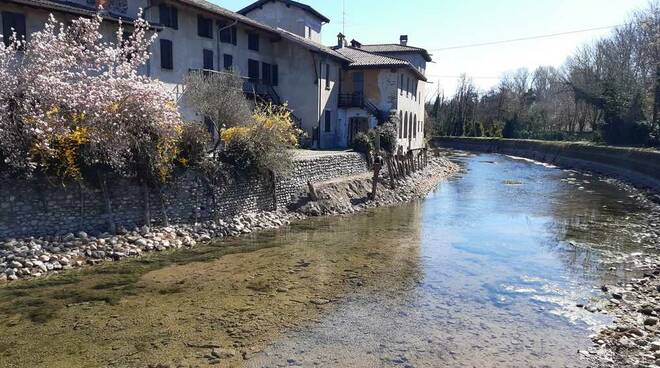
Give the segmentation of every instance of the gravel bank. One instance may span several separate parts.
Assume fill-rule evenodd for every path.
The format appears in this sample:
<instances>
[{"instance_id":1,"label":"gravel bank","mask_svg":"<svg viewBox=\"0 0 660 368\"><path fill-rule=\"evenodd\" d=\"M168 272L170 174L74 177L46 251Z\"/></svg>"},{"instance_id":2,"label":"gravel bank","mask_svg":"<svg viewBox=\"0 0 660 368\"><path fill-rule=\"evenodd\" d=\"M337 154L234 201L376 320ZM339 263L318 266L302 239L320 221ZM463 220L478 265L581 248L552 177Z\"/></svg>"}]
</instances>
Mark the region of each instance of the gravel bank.
<instances>
[{"instance_id":1,"label":"gravel bank","mask_svg":"<svg viewBox=\"0 0 660 368\"><path fill-rule=\"evenodd\" d=\"M188 225L175 225L164 227L143 227L132 229L119 228L116 235L107 233L92 235L82 232L60 236L33 237L20 239L10 239L0 242L0 284L24 278L33 278L107 261L115 261L130 257L137 257L146 252L157 252L194 246L199 243L225 237L233 237L254 232L278 228L310 215L350 214L369 208L392 205L422 197L427 193L441 180L459 169L456 165L443 158L437 157L432 159L428 167L399 182L396 189L392 190L381 186L378 197L375 201L367 201L365 189L371 188L371 179L365 176L348 179L353 189L344 192L345 197L332 203L327 201L321 211L309 210L315 206L304 206L296 210L286 211L248 213L228 219ZM345 187L339 180L336 186Z\"/></svg>"}]
</instances>

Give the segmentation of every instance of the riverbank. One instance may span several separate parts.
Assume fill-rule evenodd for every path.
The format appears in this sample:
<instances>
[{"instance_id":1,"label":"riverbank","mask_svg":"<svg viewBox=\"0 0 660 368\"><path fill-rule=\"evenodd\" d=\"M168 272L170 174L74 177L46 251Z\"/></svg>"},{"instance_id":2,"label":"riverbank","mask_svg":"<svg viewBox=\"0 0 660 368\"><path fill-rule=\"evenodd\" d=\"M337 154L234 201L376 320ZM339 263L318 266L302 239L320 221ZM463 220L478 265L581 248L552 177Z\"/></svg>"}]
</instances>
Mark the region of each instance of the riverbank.
<instances>
[{"instance_id":1,"label":"riverbank","mask_svg":"<svg viewBox=\"0 0 660 368\"><path fill-rule=\"evenodd\" d=\"M378 197L373 201L367 199L372 183L369 173L333 179L331 187L325 182L319 182L326 194L334 193L325 199L320 207L317 201L290 210L256 211L213 221L159 227L137 226L130 231L120 227L116 236L105 232L94 237L84 232L70 233L60 236L49 236L9 239L0 243L0 283L26 278L34 278L107 261L115 261L130 257L138 257L146 253L193 247L198 244L220 238L231 237L282 227L308 216L348 214L370 208L394 205L423 197L441 180L458 171L458 166L441 157L433 157L427 167L398 182L394 190L385 185L388 181L384 177L379 185Z\"/></svg>"},{"instance_id":2,"label":"riverbank","mask_svg":"<svg viewBox=\"0 0 660 368\"><path fill-rule=\"evenodd\" d=\"M465 150L499 153L527 158L556 165L565 168L571 168L593 172L621 179L643 189L650 189L656 193L660 193L660 151L648 149L622 147L602 146L586 143L490 138L454 137L436 137L431 141L435 146Z\"/></svg>"},{"instance_id":3,"label":"riverbank","mask_svg":"<svg viewBox=\"0 0 660 368\"><path fill-rule=\"evenodd\" d=\"M650 252L612 255L610 265L604 264L600 267L610 268L610 273L624 272L636 275L627 282L601 286L601 292L605 298L600 302L580 304L576 306L595 314L603 314L613 318L613 324L603 328L592 336L593 346L580 352L594 367L660 367L660 257L657 253L660 247L660 209L658 203L660 185L660 152L649 150L612 147L601 147L588 144L521 140L451 137L443 137L433 140L437 146L473 151L501 153L570 168L597 173L623 180L615 185L625 188L629 183L649 191L640 192L630 188L625 189L650 211L647 228L636 235L656 244ZM625 269L613 265L622 263L627 265Z\"/></svg>"}]
</instances>

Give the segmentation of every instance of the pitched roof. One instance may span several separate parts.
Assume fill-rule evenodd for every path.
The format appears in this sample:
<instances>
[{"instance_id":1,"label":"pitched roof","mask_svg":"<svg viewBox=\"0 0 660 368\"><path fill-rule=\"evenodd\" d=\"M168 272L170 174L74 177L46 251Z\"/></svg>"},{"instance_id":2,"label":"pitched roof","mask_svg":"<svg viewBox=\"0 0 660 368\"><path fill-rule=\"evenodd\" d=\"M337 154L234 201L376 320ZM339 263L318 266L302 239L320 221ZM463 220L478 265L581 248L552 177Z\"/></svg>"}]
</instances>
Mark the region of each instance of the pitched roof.
<instances>
[{"instance_id":1,"label":"pitched roof","mask_svg":"<svg viewBox=\"0 0 660 368\"><path fill-rule=\"evenodd\" d=\"M347 57L341 53L331 48L308 39L280 28L277 28L276 30L282 38L286 39L303 47L317 52L323 53L347 63L353 62L352 59Z\"/></svg>"},{"instance_id":2,"label":"pitched roof","mask_svg":"<svg viewBox=\"0 0 660 368\"><path fill-rule=\"evenodd\" d=\"M361 48L369 52L380 53L421 53L427 62L431 62L432 58L426 49L411 46L396 44L374 44L372 45L362 45Z\"/></svg>"},{"instance_id":3,"label":"pitched roof","mask_svg":"<svg viewBox=\"0 0 660 368\"><path fill-rule=\"evenodd\" d=\"M268 33L275 34L277 33L274 28L259 22L240 14L229 10L204 0L175 0L181 3L186 4L215 14L227 18L231 19L243 24L259 29Z\"/></svg>"},{"instance_id":4,"label":"pitched roof","mask_svg":"<svg viewBox=\"0 0 660 368\"><path fill-rule=\"evenodd\" d=\"M382 55L365 51L364 50L352 47L335 48L335 51L354 61L349 64L349 68L398 68L400 67L410 69L420 80L427 81L426 77L420 71L407 61Z\"/></svg>"},{"instance_id":5,"label":"pitched roof","mask_svg":"<svg viewBox=\"0 0 660 368\"><path fill-rule=\"evenodd\" d=\"M97 14L97 10L92 6L86 6L82 4L69 1L57 0L6 0L9 2L18 4L31 6L44 9L76 14L86 16L93 16ZM106 11L102 13L102 17L105 19L114 21L121 20L128 23L132 23L136 19L121 14L110 11Z\"/></svg>"},{"instance_id":6,"label":"pitched roof","mask_svg":"<svg viewBox=\"0 0 660 368\"><path fill-rule=\"evenodd\" d=\"M238 11L239 14L245 15L253 10L262 6L270 1L280 1L284 3L288 6L294 6L304 10L315 16L325 23L329 23L331 20L320 13L310 6L296 1L288 0L259 0L248 6Z\"/></svg>"}]
</instances>

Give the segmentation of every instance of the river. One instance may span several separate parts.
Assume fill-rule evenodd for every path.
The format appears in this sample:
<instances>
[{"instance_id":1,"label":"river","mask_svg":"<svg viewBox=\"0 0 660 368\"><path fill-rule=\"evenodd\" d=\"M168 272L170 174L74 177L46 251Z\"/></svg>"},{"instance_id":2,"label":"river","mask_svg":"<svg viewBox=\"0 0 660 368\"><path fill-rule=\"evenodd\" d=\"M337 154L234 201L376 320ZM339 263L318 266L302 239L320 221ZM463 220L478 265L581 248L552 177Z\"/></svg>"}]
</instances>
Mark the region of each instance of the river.
<instances>
[{"instance_id":1,"label":"river","mask_svg":"<svg viewBox=\"0 0 660 368\"><path fill-rule=\"evenodd\" d=\"M188 250L150 255L40 280L18 282L0 289L0 367L164 367L229 366L267 367L284 366L329 367L584 367L578 352L592 345L589 336L600 326L611 322L607 315L597 310L605 298L599 287L636 276L626 257L636 252L650 252L657 240L650 232L652 204L639 199L639 193L608 179L505 156L456 154L453 158L464 167L463 173L442 184L424 200L397 207L378 209L353 216L305 220L281 230L218 242Z\"/></svg>"}]
</instances>

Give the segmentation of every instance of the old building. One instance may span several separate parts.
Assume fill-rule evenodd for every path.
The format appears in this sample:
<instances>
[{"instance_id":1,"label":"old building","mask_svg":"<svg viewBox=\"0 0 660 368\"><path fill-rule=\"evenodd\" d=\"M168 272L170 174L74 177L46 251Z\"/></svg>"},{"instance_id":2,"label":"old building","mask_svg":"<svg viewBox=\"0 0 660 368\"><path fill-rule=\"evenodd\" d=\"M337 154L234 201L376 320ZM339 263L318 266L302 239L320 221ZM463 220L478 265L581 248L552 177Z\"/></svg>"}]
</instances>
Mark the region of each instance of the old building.
<instances>
[{"instance_id":1,"label":"old building","mask_svg":"<svg viewBox=\"0 0 660 368\"><path fill-rule=\"evenodd\" d=\"M218 72L232 70L244 77L244 91L276 103L287 103L300 127L305 130L312 146L319 148L340 148L349 146L353 136L381 122L394 110L400 115L399 144L404 149L420 147L423 143L424 87L426 62L432 60L425 50L408 46L403 38L400 44L386 45L361 45L356 42L348 47L343 40L337 47L328 47L321 44L323 25L331 21L308 5L289 0L261 0L235 13L204 0L5 0L0 3L1 25L5 39L14 31L29 40L30 34L42 28L50 12L63 22L79 16L92 16L99 4L103 5L107 31L110 37L118 19L130 24L144 8L144 16L158 33L158 39L152 47L152 57L143 72L166 83L180 97L184 92L182 84L190 71L203 69ZM201 120L190 108L181 105L185 118Z\"/></svg>"}]
</instances>

